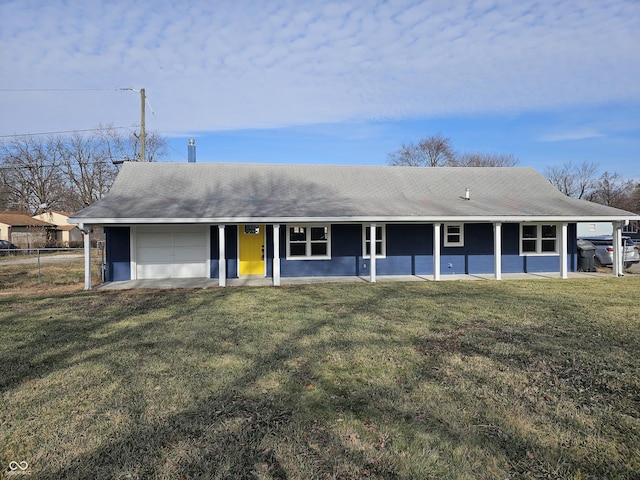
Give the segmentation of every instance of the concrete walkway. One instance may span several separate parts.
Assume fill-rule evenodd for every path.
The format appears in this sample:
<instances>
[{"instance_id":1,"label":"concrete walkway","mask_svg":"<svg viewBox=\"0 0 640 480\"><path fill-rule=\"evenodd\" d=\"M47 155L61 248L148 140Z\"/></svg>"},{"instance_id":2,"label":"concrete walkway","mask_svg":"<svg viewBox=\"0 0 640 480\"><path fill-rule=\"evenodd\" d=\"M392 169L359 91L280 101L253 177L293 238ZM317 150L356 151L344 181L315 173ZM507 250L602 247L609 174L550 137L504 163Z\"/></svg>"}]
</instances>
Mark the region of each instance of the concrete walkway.
<instances>
[{"instance_id":1,"label":"concrete walkway","mask_svg":"<svg viewBox=\"0 0 640 480\"><path fill-rule=\"evenodd\" d=\"M120 290L145 288L150 289L174 289L181 288L202 289L218 287L218 279L200 278L176 278L174 279L155 279L122 281L105 283L94 287L101 290ZM322 283L369 283L368 277L339 276L341 277L282 277L281 286ZM257 277L227 278L227 286L231 287L246 286L256 287L261 286L272 286L272 278ZM388 276L378 275L377 283L396 282L427 281L433 281L433 275L417 276L408 275ZM502 274L503 280L542 279L559 279L559 275L556 271L551 273L509 274ZM492 274L472 275L457 274L453 275L441 275L441 281L495 281ZM568 272L569 279L584 278L597 278L610 277L612 273L590 272Z\"/></svg>"}]
</instances>

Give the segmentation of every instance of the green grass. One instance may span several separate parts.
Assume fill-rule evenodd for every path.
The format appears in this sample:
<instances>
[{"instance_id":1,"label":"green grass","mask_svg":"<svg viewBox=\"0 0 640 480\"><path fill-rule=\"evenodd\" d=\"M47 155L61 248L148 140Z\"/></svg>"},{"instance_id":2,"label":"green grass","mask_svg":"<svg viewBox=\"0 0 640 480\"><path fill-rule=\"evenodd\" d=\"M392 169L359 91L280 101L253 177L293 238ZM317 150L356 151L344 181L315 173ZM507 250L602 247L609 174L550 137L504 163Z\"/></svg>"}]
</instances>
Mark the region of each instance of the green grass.
<instances>
[{"instance_id":1,"label":"green grass","mask_svg":"<svg viewBox=\"0 0 640 480\"><path fill-rule=\"evenodd\" d=\"M637 301L640 276L615 279L363 284L332 284L271 288L104 292L58 291L4 289L0 299L0 466L6 470L11 462L27 461L33 478L192 479L339 479L362 478L409 479L492 479L497 478L640 479L640 306Z\"/></svg>"}]
</instances>

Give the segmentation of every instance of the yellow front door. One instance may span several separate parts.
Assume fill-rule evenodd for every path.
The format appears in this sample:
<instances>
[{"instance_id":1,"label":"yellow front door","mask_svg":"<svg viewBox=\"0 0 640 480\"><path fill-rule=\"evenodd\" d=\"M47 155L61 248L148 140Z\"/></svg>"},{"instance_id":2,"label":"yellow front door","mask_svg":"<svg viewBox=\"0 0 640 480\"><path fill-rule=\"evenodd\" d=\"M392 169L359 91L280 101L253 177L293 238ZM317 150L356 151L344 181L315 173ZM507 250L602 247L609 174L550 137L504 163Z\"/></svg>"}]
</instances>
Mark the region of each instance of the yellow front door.
<instances>
[{"instance_id":1,"label":"yellow front door","mask_svg":"<svg viewBox=\"0 0 640 480\"><path fill-rule=\"evenodd\" d=\"M264 256L264 225L240 225L239 230L239 275L264 275L265 271Z\"/></svg>"}]
</instances>

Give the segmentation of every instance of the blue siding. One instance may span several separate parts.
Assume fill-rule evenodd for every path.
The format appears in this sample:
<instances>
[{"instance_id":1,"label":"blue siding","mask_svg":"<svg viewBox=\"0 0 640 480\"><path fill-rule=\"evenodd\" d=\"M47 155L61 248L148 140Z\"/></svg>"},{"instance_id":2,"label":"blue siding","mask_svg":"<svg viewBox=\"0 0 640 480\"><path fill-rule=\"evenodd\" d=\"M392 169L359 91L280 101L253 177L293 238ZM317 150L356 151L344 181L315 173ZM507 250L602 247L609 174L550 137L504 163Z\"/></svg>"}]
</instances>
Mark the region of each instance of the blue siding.
<instances>
[{"instance_id":1,"label":"blue siding","mask_svg":"<svg viewBox=\"0 0 640 480\"><path fill-rule=\"evenodd\" d=\"M362 224L334 224L331 228L331 260L289 260L285 259L287 227L283 225L280 232L281 272L282 277L311 276L370 276L370 259L362 257ZM433 226L429 224L387 224L386 229L386 258L379 258L376 263L378 275L433 275ZM464 230L465 238L464 247L441 247L441 274L490 274L494 272L493 245L493 224L466 224ZM527 273L560 271L559 256L519 256L519 223L505 223L502 227L502 273ZM130 280L130 227L105 227L106 243L106 281ZM227 278L238 277L238 226L228 224L225 229ZM577 268L576 223L568 225L568 270L574 272ZM210 232L211 244L211 278L218 278L218 227L213 225ZM267 275L272 277L273 267L273 227L269 224L266 228L266 241L265 248ZM444 230L441 241L444 246Z\"/></svg>"},{"instance_id":2,"label":"blue siding","mask_svg":"<svg viewBox=\"0 0 640 480\"><path fill-rule=\"evenodd\" d=\"M308 276L354 276L361 275L361 266L359 262L361 251L361 224L337 224L331 226L331 238L332 258L327 260L286 260L286 228L281 227L280 243L281 259L281 276L285 277Z\"/></svg>"},{"instance_id":3,"label":"blue siding","mask_svg":"<svg viewBox=\"0 0 640 480\"><path fill-rule=\"evenodd\" d=\"M105 227L106 260L105 281L109 282L131 280L130 260L130 227Z\"/></svg>"},{"instance_id":4,"label":"blue siding","mask_svg":"<svg viewBox=\"0 0 640 480\"><path fill-rule=\"evenodd\" d=\"M429 224L388 224L386 228L386 258L376 259L377 275L433 275L433 226ZM345 225L332 225L332 258L328 260L288 260L281 258L281 276L368 276L370 272L370 259L362 257L362 228L361 224ZM465 242L463 247L441 247L441 274L494 274L493 224L488 223L464 225ZM519 256L519 223L502 225L502 273L560 272L559 256ZM577 263L576 228L575 224L570 224L568 230L568 269L575 272ZM270 232L267 243L268 265L268 274L272 275L272 261L273 251ZM282 227L280 241L281 257L286 253L286 228ZM444 229L440 242L444 246Z\"/></svg>"},{"instance_id":5,"label":"blue siding","mask_svg":"<svg viewBox=\"0 0 640 480\"><path fill-rule=\"evenodd\" d=\"M331 228L331 260L291 260L281 259L281 273L282 277L293 276L370 276L370 259L362 257L362 224L334 224ZM407 274L426 275L433 273L432 240L433 225L387 225L386 237L387 251L386 258L378 258L376 264L376 271L378 275L403 275ZM282 228L280 239L281 254L284 258L286 251L286 228ZM268 248L268 254L272 258L272 249Z\"/></svg>"},{"instance_id":6,"label":"blue siding","mask_svg":"<svg viewBox=\"0 0 640 480\"><path fill-rule=\"evenodd\" d=\"M237 253L238 234L237 226L233 225L228 225L225 227L226 275L227 278L234 278L238 277L238 251ZM210 230L210 243L211 247L210 252L210 278L219 278L219 267L218 263L219 257L219 236L218 225L213 225Z\"/></svg>"}]
</instances>

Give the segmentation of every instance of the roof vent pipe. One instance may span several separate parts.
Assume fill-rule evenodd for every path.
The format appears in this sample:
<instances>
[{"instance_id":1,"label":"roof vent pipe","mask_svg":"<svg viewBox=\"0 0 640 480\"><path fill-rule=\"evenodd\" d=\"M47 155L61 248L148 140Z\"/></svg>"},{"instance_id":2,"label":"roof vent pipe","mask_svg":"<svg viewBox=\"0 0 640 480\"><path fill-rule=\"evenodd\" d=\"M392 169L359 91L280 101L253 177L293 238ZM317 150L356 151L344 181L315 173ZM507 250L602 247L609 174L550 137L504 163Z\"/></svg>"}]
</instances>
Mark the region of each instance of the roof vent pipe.
<instances>
[{"instance_id":1,"label":"roof vent pipe","mask_svg":"<svg viewBox=\"0 0 640 480\"><path fill-rule=\"evenodd\" d=\"M196 161L196 150L195 141L192 137L192 139L189 139L188 146L188 163L195 163Z\"/></svg>"},{"instance_id":2,"label":"roof vent pipe","mask_svg":"<svg viewBox=\"0 0 640 480\"><path fill-rule=\"evenodd\" d=\"M464 199L466 200L470 200L470 190L467 186L467 188L465 188L465 194Z\"/></svg>"}]
</instances>

